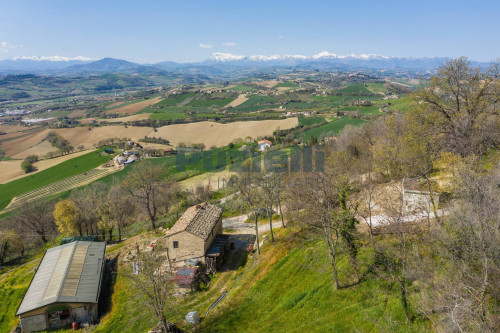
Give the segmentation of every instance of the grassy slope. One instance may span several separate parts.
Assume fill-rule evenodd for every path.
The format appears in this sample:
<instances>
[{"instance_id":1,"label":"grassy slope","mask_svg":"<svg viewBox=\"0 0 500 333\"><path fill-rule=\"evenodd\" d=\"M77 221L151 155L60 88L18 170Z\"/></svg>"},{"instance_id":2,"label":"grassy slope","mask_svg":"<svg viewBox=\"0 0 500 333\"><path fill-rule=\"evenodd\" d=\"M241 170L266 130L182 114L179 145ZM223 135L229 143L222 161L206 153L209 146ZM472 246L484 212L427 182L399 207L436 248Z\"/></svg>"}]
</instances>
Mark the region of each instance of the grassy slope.
<instances>
[{"instance_id":1,"label":"grassy slope","mask_svg":"<svg viewBox=\"0 0 500 333\"><path fill-rule=\"evenodd\" d=\"M345 126L350 125L358 126L364 123L364 121L360 119L353 119L348 117L344 117L339 119L335 119L328 123L324 125L308 130L304 132L307 141L312 135L318 138L322 133L333 132L337 135Z\"/></svg>"},{"instance_id":2,"label":"grassy slope","mask_svg":"<svg viewBox=\"0 0 500 333\"><path fill-rule=\"evenodd\" d=\"M355 85L350 85L342 89L339 89L334 92L338 93L347 94L352 95L350 94L365 95L369 95L373 93L365 86L365 84L353 84Z\"/></svg>"},{"instance_id":3,"label":"grassy slope","mask_svg":"<svg viewBox=\"0 0 500 333\"><path fill-rule=\"evenodd\" d=\"M228 332L236 330L240 332L353 332L357 330L361 332L378 332L387 327L389 321L396 324L393 332L422 332L428 329L428 323L419 321L411 325L406 325L404 314L399 300L397 291L385 282L371 275L365 282L335 291L333 288L326 247L322 242L314 242L296 247L274 265L268 273L254 285L242 285L218 310L213 317L209 316L202 324L207 332ZM345 272L348 265L347 257L343 254L339 263L341 282L346 280ZM370 251L360 252L361 259L370 260ZM253 274L250 267L244 274ZM245 288L252 288L245 293Z\"/></svg>"},{"instance_id":4,"label":"grassy slope","mask_svg":"<svg viewBox=\"0 0 500 333\"><path fill-rule=\"evenodd\" d=\"M99 153L103 151L102 149L69 160L48 169L42 171L33 175L29 176L4 184L0 184L0 210L4 209L14 197L26 192L45 186L59 180L85 172L105 163L111 158L108 156L99 156Z\"/></svg>"},{"instance_id":5,"label":"grassy slope","mask_svg":"<svg viewBox=\"0 0 500 333\"><path fill-rule=\"evenodd\" d=\"M278 88L282 87L287 88L294 88L299 87L299 84L296 83L291 81L287 81L285 82L281 82L272 87L274 88Z\"/></svg>"},{"instance_id":6,"label":"grassy slope","mask_svg":"<svg viewBox=\"0 0 500 333\"><path fill-rule=\"evenodd\" d=\"M298 119L300 125L306 126L314 124L318 124L326 121L324 117L317 116L313 117L307 117L299 116Z\"/></svg>"},{"instance_id":7,"label":"grassy slope","mask_svg":"<svg viewBox=\"0 0 500 333\"><path fill-rule=\"evenodd\" d=\"M262 249L261 255L240 262L245 265L237 270L231 270L218 273L212 281L209 289L191 294L184 298L179 299L178 311L167 313L169 318L188 331L194 331L182 318L187 312L197 310L202 316L202 323L199 331L208 332L326 332L378 332L382 331L401 332L424 332L430 330L430 323L419 319L411 324L406 324L397 289L391 284L370 273L363 282L337 291L333 289L331 273L326 245L320 241L311 241L299 244L291 237L288 230L275 230L277 238L276 245L267 244ZM129 281L120 276L120 269L112 300L112 308L97 327L95 332L145 332L156 323L129 286ZM340 281L344 284L355 282L349 280L349 261L346 254L341 254L339 263ZM363 273L373 260L373 253L366 248L360 251L359 258ZM204 313L224 290L228 290L228 296L205 318ZM413 297L416 289L411 286L410 305L417 301Z\"/></svg>"},{"instance_id":8,"label":"grassy slope","mask_svg":"<svg viewBox=\"0 0 500 333\"><path fill-rule=\"evenodd\" d=\"M230 88L226 88L226 89L231 90L242 92L247 92L256 90L254 88L242 85L235 85L235 86Z\"/></svg>"},{"instance_id":9,"label":"grassy slope","mask_svg":"<svg viewBox=\"0 0 500 333\"><path fill-rule=\"evenodd\" d=\"M35 260L12 270L12 271L0 275L0 301L0 326L0 332L8 332L17 324L18 320L15 316L15 312L21 301L25 293L34 274L34 269L40 260Z\"/></svg>"}]
</instances>

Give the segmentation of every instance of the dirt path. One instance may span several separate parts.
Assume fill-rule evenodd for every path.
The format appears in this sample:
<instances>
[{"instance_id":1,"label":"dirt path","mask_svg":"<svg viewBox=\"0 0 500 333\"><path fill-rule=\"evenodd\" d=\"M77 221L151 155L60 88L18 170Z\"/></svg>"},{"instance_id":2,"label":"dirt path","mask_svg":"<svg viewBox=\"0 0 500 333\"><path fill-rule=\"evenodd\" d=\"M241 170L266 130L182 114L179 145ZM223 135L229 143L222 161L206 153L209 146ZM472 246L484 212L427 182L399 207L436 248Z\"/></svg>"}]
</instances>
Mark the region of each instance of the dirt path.
<instances>
[{"instance_id":1,"label":"dirt path","mask_svg":"<svg viewBox=\"0 0 500 333\"><path fill-rule=\"evenodd\" d=\"M223 219L222 224L223 229L229 229L233 230L232 234L250 234L255 235L255 227L254 223L247 223L243 222L248 218L247 214ZM264 233L270 231L270 226L268 222L265 224L259 225L259 234ZM281 221L272 223L273 229L282 227Z\"/></svg>"}]
</instances>

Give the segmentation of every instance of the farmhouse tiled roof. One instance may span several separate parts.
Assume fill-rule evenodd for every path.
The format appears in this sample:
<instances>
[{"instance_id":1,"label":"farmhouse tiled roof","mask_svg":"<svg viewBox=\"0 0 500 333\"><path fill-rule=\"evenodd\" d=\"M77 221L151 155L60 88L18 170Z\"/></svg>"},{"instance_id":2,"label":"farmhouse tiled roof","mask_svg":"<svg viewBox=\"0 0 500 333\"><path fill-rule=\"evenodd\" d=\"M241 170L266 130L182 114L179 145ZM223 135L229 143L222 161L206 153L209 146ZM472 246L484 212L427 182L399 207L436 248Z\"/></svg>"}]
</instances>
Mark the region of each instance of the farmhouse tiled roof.
<instances>
[{"instance_id":1,"label":"farmhouse tiled roof","mask_svg":"<svg viewBox=\"0 0 500 333\"><path fill-rule=\"evenodd\" d=\"M208 239L209 236L220 218L222 214L222 209L213 205L205 203L189 207L165 236L170 236L179 232L186 231L204 240Z\"/></svg>"},{"instance_id":2,"label":"farmhouse tiled roof","mask_svg":"<svg viewBox=\"0 0 500 333\"><path fill-rule=\"evenodd\" d=\"M268 144L272 145L272 142L268 140L265 139L258 142L259 145L264 143L268 143Z\"/></svg>"}]
</instances>

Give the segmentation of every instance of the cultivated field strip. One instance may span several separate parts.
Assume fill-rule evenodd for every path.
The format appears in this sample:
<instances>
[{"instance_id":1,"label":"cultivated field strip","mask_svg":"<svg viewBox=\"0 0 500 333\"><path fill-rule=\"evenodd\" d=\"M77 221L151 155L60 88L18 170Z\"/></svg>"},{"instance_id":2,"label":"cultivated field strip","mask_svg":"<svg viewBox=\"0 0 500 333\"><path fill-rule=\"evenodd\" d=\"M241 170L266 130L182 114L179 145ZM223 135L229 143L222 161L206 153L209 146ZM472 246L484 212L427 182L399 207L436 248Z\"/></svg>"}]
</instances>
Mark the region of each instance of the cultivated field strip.
<instances>
[{"instance_id":1,"label":"cultivated field strip","mask_svg":"<svg viewBox=\"0 0 500 333\"><path fill-rule=\"evenodd\" d=\"M112 173L119 170L118 168L96 168L84 173L66 178L48 185L25 193L12 199L12 200L5 210L6 211L17 208L25 202L29 202L37 199L55 195L55 194L85 185Z\"/></svg>"}]
</instances>

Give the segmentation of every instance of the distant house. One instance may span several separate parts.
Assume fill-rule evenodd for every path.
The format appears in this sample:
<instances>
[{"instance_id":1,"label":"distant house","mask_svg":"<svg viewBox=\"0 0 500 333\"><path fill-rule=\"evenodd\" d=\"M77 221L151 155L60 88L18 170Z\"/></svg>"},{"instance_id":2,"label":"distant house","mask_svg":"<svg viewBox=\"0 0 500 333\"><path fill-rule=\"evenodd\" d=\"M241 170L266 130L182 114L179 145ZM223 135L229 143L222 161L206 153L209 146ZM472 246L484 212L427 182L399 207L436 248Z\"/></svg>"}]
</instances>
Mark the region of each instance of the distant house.
<instances>
[{"instance_id":1,"label":"distant house","mask_svg":"<svg viewBox=\"0 0 500 333\"><path fill-rule=\"evenodd\" d=\"M272 142L268 140L262 140L258 142L258 146L259 150L264 151L268 150L272 145Z\"/></svg>"},{"instance_id":2,"label":"distant house","mask_svg":"<svg viewBox=\"0 0 500 333\"><path fill-rule=\"evenodd\" d=\"M75 241L47 250L32 280L16 313L19 317L23 333L62 327L76 321L82 323L93 323L97 317L97 309L105 258L105 242Z\"/></svg>"},{"instance_id":3,"label":"distant house","mask_svg":"<svg viewBox=\"0 0 500 333\"><path fill-rule=\"evenodd\" d=\"M325 143L330 143L335 142L337 141L337 137L333 136L328 136L330 137L324 137L324 139L323 139Z\"/></svg>"},{"instance_id":4,"label":"distant house","mask_svg":"<svg viewBox=\"0 0 500 333\"><path fill-rule=\"evenodd\" d=\"M174 149L169 147L170 148L165 148L163 151L163 155L166 156L174 155L177 152Z\"/></svg>"},{"instance_id":5,"label":"distant house","mask_svg":"<svg viewBox=\"0 0 500 333\"><path fill-rule=\"evenodd\" d=\"M215 272L222 261L224 253L225 239L221 234L222 230L222 209L213 205L207 203L203 203L188 208L171 229L167 233L165 237L170 259L173 266L179 267L199 262L205 264L208 272Z\"/></svg>"}]
</instances>

